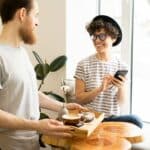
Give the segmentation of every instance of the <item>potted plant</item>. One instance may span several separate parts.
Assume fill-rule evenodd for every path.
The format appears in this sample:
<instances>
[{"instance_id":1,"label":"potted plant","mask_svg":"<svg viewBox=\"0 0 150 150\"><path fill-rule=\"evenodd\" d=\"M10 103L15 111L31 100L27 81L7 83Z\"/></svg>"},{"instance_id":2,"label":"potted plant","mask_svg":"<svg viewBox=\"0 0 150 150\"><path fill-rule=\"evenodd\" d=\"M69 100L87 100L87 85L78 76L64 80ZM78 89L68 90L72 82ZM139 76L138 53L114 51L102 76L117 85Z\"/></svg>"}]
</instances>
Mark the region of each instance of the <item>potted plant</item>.
<instances>
[{"instance_id":1,"label":"potted plant","mask_svg":"<svg viewBox=\"0 0 150 150\"><path fill-rule=\"evenodd\" d=\"M45 63L41 58L37 52L33 51L33 55L34 55L38 63L36 65L34 69L35 69L37 81L38 79L40 82L38 89L39 91L44 84L45 79L51 72L55 72L62 68L65 64L67 60L67 57L64 55L59 56L53 60L53 61L48 64L46 60ZM45 94L50 96L54 98L59 101L64 102L65 102L65 99L59 95L55 93L52 91L43 91ZM43 119L48 118L50 117L46 114L42 112L40 112L40 119ZM46 146L42 143L41 138L41 134L40 136L40 140L39 140L41 147L45 147Z\"/></svg>"}]
</instances>

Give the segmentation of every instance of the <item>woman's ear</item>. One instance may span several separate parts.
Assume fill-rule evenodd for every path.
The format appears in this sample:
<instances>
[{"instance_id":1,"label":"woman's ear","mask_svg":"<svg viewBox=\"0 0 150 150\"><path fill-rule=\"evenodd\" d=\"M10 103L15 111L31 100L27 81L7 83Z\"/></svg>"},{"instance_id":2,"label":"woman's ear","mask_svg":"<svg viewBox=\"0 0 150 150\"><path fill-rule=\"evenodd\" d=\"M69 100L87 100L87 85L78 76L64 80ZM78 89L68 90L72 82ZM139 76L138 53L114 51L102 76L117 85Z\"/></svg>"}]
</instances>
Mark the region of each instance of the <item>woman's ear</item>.
<instances>
[{"instance_id":1,"label":"woman's ear","mask_svg":"<svg viewBox=\"0 0 150 150\"><path fill-rule=\"evenodd\" d=\"M117 39L116 38L112 38L112 45Z\"/></svg>"}]
</instances>

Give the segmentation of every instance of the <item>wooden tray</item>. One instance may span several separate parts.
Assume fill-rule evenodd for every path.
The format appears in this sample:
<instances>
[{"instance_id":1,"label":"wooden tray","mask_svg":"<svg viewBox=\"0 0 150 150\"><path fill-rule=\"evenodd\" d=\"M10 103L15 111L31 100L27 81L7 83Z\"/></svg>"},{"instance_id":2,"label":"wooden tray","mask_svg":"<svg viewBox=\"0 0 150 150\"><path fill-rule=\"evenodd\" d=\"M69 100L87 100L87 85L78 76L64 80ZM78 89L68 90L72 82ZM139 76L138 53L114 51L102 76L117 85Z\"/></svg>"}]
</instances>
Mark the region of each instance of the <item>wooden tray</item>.
<instances>
[{"instance_id":1,"label":"wooden tray","mask_svg":"<svg viewBox=\"0 0 150 150\"><path fill-rule=\"evenodd\" d=\"M75 130L72 132L73 136L79 137L80 138L84 138L90 136L88 135L92 135L91 134L101 122L104 118L104 113L93 112L95 113L95 117L94 120L88 123L84 123L84 125L80 127L73 127Z\"/></svg>"},{"instance_id":2,"label":"wooden tray","mask_svg":"<svg viewBox=\"0 0 150 150\"><path fill-rule=\"evenodd\" d=\"M88 123L84 123L84 125L80 127L73 127L74 129L74 131L72 131L72 135L73 133L74 137L81 138L85 138L91 135L91 134L101 122L104 118L104 113L93 112L95 113L95 117L94 120ZM42 137L42 141L46 144L54 145L55 146L64 147L68 146L72 143L72 139L61 138L52 136L43 135Z\"/></svg>"}]
</instances>

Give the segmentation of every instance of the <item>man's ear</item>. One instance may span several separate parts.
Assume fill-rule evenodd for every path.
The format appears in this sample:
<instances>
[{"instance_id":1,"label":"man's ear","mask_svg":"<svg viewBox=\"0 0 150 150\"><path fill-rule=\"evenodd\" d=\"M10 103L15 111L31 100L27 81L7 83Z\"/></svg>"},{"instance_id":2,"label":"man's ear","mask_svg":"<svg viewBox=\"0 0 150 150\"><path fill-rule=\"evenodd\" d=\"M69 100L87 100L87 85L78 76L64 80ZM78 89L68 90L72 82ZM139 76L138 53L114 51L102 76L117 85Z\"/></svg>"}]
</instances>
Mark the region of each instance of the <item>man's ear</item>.
<instances>
[{"instance_id":1,"label":"man's ear","mask_svg":"<svg viewBox=\"0 0 150 150\"><path fill-rule=\"evenodd\" d=\"M16 15L18 19L19 19L22 23L27 15L27 10L25 8L21 8L17 10Z\"/></svg>"}]
</instances>

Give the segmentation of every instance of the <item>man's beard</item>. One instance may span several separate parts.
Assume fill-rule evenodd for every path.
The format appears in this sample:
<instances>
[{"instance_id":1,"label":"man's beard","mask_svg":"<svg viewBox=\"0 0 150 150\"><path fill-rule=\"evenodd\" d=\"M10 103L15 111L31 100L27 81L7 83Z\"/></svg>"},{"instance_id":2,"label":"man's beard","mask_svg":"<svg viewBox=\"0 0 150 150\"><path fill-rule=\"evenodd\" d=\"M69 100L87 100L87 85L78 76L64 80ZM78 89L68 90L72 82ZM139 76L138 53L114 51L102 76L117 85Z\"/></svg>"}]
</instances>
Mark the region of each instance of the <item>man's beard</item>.
<instances>
[{"instance_id":1,"label":"man's beard","mask_svg":"<svg viewBox=\"0 0 150 150\"><path fill-rule=\"evenodd\" d=\"M37 40L35 33L34 32L30 30L30 31L24 28L21 28L19 32L19 34L22 40L25 44L31 44L31 45L36 43L36 38Z\"/></svg>"}]
</instances>

